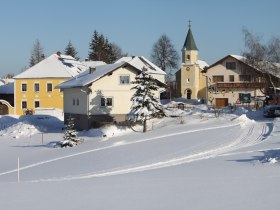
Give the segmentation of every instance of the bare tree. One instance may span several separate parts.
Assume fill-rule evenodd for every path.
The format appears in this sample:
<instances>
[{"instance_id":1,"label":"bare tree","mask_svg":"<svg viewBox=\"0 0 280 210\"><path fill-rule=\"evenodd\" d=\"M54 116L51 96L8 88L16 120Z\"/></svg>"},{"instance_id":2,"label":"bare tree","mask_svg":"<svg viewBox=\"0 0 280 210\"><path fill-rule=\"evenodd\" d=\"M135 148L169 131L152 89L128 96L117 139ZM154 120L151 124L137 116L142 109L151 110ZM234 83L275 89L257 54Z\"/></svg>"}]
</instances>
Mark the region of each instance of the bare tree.
<instances>
[{"instance_id":1,"label":"bare tree","mask_svg":"<svg viewBox=\"0 0 280 210\"><path fill-rule=\"evenodd\" d=\"M168 87L167 90L170 99L171 101L172 96L172 92L174 91L172 87L173 76L174 74L174 70L178 68L179 55L171 41L168 37L168 36L164 34L160 36L160 37L154 44L152 49L151 58L152 62L154 63L164 71L167 73L166 76L166 82Z\"/></svg>"},{"instance_id":2,"label":"bare tree","mask_svg":"<svg viewBox=\"0 0 280 210\"><path fill-rule=\"evenodd\" d=\"M117 60L123 57L129 56L128 55L128 53L124 53L120 47L116 44L115 43L111 43L113 54L115 55L116 59Z\"/></svg>"},{"instance_id":3,"label":"bare tree","mask_svg":"<svg viewBox=\"0 0 280 210\"><path fill-rule=\"evenodd\" d=\"M153 46L151 56L152 61L163 70L166 72L169 71L171 72L173 69L177 69L178 67L179 56L177 51L175 50L174 46L171 41L167 36L167 35L164 34L160 36L160 37L157 41Z\"/></svg>"},{"instance_id":4,"label":"bare tree","mask_svg":"<svg viewBox=\"0 0 280 210\"><path fill-rule=\"evenodd\" d=\"M244 61L251 66L261 71L267 83L267 88L272 88L275 95L278 88L279 88L280 82L280 38L273 37L267 44L262 43L261 37L253 34L246 29L243 29L244 38L245 44L245 50L242 55L246 58Z\"/></svg>"},{"instance_id":5,"label":"bare tree","mask_svg":"<svg viewBox=\"0 0 280 210\"><path fill-rule=\"evenodd\" d=\"M14 77L14 74L12 73L8 73L4 75L3 78L6 79L10 79Z\"/></svg>"},{"instance_id":6,"label":"bare tree","mask_svg":"<svg viewBox=\"0 0 280 210\"><path fill-rule=\"evenodd\" d=\"M39 40L37 39L34 44L31 54L31 56L29 66L31 67L43 60L45 57L43 50L43 47L41 45Z\"/></svg>"}]
</instances>

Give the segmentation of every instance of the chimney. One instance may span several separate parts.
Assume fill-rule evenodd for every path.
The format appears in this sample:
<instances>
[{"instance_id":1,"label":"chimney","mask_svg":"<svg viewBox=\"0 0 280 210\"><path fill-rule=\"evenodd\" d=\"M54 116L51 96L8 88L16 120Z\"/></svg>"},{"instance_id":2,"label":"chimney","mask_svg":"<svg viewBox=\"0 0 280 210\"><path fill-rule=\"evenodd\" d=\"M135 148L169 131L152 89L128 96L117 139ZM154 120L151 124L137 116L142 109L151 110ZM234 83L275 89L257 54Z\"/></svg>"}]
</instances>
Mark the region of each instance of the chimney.
<instances>
[{"instance_id":1,"label":"chimney","mask_svg":"<svg viewBox=\"0 0 280 210\"><path fill-rule=\"evenodd\" d=\"M94 71L95 73L96 68L97 67L89 67L89 72L91 75Z\"/></svg>"},{"instance_id":2,"label":"chimney","mask_svg":"<svg viewBox=\"0 0 280 210\"><path fill-rule=\"evenodd\" d=\"M56 54L58 54L56 55L60 57L61 56L61 52L59 51L58 50Z\"/></svg>"}]
</instances>

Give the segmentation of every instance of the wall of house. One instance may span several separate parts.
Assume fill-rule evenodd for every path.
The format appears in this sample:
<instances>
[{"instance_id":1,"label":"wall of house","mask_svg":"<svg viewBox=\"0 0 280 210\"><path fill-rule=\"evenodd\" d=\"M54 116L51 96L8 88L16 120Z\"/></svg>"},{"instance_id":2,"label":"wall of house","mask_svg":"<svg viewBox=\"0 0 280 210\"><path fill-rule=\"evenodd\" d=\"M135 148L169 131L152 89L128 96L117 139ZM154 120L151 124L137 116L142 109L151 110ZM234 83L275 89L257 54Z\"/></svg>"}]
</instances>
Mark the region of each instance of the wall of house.
<instances>
[{"instance_id":1,"label":"wall of house","mask_svg":"<svg viewBox=\"0 0 280 210\"><path fill-rule=\"evenodd\" d=\"M81 89L82 88L70 88L72 89L67 89L63 90L64 94L64 100L63 109L65 113L69 113L82 114L87 115L88 113L88 98L87 94L88 95L85 88Z\"/></svg>"},{"instance_id":2,"label":"wall of house","mask_svg":"<svg viewBox=\"0 0 280 210\"><path fill-rule=\"evenodd\" d=\"M207 74L206 74L210 79L209 83L210 85L212 81L213 83L213 75L224 75L224 82L230 82L229 80L229 76L232 75L234 75L234 82L239 82L239 75L243 74L250 75L253 77L257 77L258 73L253 69L235 59L235 58L230 57L224 60L220 63L214 66L207 70ZM226 68L226 63L228 62L235 62L236 64L236 68L235 70L229 69Z\"/></svg>"},{"instance_id":3,"label":"wall of house","mask_svg":"<svg viewBox=\"0 0 280 210\"><path fill-rule=\"evenodd\" d=\"M249 67L235 59L236 58L229 57L216 65L208 69L206 74L208 78L208 87L214 87L217 82L213 81L213 76L224 76L224 81L220 83L242 83L244 82L239 80L239 75L243 74L250 75L251 75L252 79L256 78L260 76L259 73L254 70L250 67ZM239 98L239 94L241 93L246 94L251 94L252 97L256 97L256 96L260 97L264 96L264 95L260 89L254 88L217 88L211 89L213 88L208 88L208 105L211 105L216 106L215 102L217 98L220 99L228 99L228 103L233 104L240 104ZM227 69L226 66L226 62L235 62L236 64L236 69L232 70L233 69ZM230 75L234 75L234 82L230 82ZM254 104L253 100L251 103ZM249 82L245 82L243 83L247 83Z\"/></svg>"},{"instance_id":4,"label":"wall of house","mask_svg":"<svg viewBox=\"0 0 280 210\"><path fill-rule=\"evenodd\" d=\"M130 82L135 81L135 77L137 74L137 72L131 68L127 67L123 67L115 71L110 75L105 75L102 79L98 80L91 85L92 92L89 99L89 112L94 115L103 114L126 114L130 112L131 104L132 106L131 99L135 91L130 89L136 85L130 84L132 83L126 84L120 84L120 76L129 76ZM112 106L106 107L101 107L101 97L108 97L113 99L113 103Z\"/></svg>"},{"instance_id":5,"label":"wall of house","mask_svg":"<svg viewBox=\"0 0 280 210\"><path fill-rule=\"evenodd\" d=\"M54 89L56 85L64 81L69 78L37 78L33 79L15 79L15 88L14 86L15 94L14 96L15 98L14 102L15 106L15 113L13 114L20 115L24 115L26 110L22 108L22 101L26 101L27 103L27 109L35 110L35 101L39 101L41 109L42 108L52 108L63 109L63 93L59 91L61 90L55 89ZM51 83L52 85L52 91L50 92L47 91L47 83ZM27 91L22 91L21 85L24 84L22 83L27 84ZM35 83L39 83L39 91L37 92L35 91L34 86Z\"/></svg>"},{"instance_id":6,"label":"wall of house","mask_svg":"<svg viewBox=\"0 0 280 210\"><path fill-rule=\"evenodd\" d=\"M152 77L163 83L165 83L165 75L161 74L152 74L151 72Z\"/></svg>"}]
</instances>

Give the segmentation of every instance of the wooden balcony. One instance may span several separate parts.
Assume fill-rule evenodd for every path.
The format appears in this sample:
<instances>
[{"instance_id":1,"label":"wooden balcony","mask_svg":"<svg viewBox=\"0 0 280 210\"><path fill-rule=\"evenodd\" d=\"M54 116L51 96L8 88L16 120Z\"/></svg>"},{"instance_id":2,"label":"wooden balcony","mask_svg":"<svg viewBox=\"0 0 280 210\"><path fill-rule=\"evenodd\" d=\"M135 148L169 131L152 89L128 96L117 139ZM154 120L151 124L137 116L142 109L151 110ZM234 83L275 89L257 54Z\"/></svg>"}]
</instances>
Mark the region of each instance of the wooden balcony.
<instances>
[{"instance_id":1,"label":"wooden balcony","mask_svg":"<svg viewBox=\"0 0 280 210\"><path fill-rule=\"evenodd\" d=\"M242 82L236 83L238 82L227 83L219 82L211 86L215 86L217 88L243 88L241 89L248 88L261 89L265 87L265 83L253 82Z\"/></svg>"}]
</instances>

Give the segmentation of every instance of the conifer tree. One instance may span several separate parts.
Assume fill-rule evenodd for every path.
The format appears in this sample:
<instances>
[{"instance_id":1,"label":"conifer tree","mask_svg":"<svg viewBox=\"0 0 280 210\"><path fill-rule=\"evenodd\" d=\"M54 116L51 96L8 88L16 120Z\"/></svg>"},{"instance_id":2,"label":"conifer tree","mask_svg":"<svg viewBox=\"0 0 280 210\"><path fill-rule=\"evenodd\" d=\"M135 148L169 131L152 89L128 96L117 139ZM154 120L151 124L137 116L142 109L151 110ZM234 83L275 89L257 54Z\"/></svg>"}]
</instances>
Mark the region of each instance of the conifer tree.
<instances>
[{"instance_id":1,"label":"conifer tree","mask_svg":"<svg viewBox=\"0 0 280 210\"><path fill-rule=\"evenodd\" d=\"M77 136L78 133L74 127L75 126L74 121L74 117L73 119L70 115L67 121L66 130L63 137L64 141L61 142L61 147L71 147L75 146L80 143L81 143L81 138L80 140Z\"/></svg>"},{"instance_id":2,"label":"conifer tree","mask_svg":"<svg viewBox=\"0 0 280 210\"><path fill-rule=\"evenodd\" d=\"M65 55L69 55L76 59L77 60L79 60L79 57L77 56L78 52L77 53L76 49L72 44L71 40L70 40L67 45L64 51Z\"/></svg>"},{"instance_id":3,"label":"conifer tree","mask_svg":"<svg viewBox=\"0 0 280 210\"><path fill-rule=\"evenodd\" d=\"M141 73L135 78L137 80L133 83L137 85L131 89L133 89L137 90L134 94L131 99L132 102L131 113L135 115L135 120L139 121L140 119L143 123L143 132L147 132L147 120L158 117L164 117L165 115L163 108L159 100L160 99L155 96L155 90L156 92L159 88L157 80L155 79L149 74L148 73L146 68L143 68Z\"/></svg>"},{"instance_id":4,"label":"conifer tree","mask_svg":"<svg viewBox=\"0 0 280 210\"><path fill-rule=\"evenodd\" d=\"M34 44L31 54L31 56L29 64L30 68L31 67L43 60L45 59L45 56L43 51L43 47L41 45L39 40L37 39Z\"/></svg>"},{"instance_id":5,"label":"conifer tree","mask_svg":"<svg viewBox=\"0 0 280 210\"><path fill-rule=\"evenodd\" d=\"M113 44L111 44L108 40L102 33L100 34L95 30L92 37L91 41L89 45L89 56L88 54L89 60L99 61L103 61L106 63L112 63L116 61L117 60L117 56L113 48Z\"/></svg>"}]
</instances>

